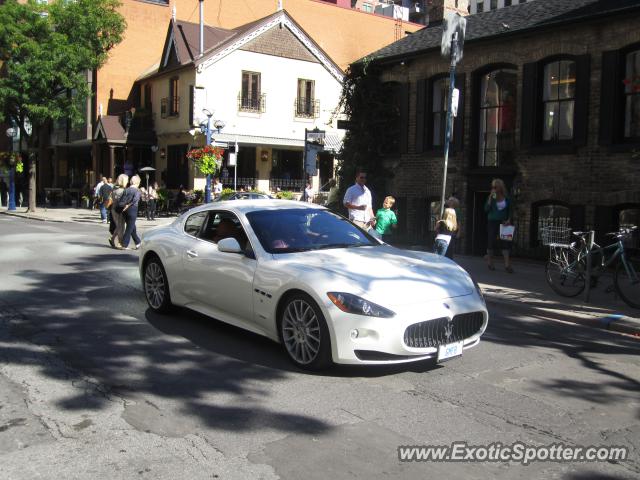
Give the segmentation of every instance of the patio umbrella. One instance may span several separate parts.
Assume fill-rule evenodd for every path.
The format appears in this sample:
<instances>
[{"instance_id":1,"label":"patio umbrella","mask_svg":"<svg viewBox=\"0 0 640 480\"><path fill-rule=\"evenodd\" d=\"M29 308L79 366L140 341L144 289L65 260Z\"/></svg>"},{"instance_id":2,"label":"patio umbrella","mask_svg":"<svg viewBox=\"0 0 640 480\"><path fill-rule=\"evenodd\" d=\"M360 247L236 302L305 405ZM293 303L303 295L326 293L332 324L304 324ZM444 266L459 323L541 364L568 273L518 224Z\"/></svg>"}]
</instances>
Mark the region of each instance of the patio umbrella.
<instances>
[{"instance_id":1,"label":"patio umbrella","mask_svg":"<svg viewBox=\"0 0 640 480\"><path fill-rule=\"evenodd\" d=\"M138 171L143 172L145 172L146 178L146 185L147 193L149 190L149 172L157 170L155 168L148 166L142 168Z\"/></svg>"}]
</instances>

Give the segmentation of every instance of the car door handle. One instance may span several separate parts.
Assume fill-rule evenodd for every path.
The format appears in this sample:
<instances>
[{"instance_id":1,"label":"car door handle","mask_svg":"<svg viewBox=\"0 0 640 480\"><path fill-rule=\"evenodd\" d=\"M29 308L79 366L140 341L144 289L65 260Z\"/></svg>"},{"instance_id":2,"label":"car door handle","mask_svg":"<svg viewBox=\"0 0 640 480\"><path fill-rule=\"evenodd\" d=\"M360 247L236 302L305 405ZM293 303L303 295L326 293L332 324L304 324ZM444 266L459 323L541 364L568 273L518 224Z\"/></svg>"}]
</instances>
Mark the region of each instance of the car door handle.
<instances>
[{"instance_id":1,"label":"car door handle","mask_svg":"<svg viewBox=\"0 0 640 480\"><path fill-rule=\"evenodd\" d=\"M187 250L187 255L192 258L198 257L198 255L196 251L191 250Z\"/></svg>"}]
</instances>

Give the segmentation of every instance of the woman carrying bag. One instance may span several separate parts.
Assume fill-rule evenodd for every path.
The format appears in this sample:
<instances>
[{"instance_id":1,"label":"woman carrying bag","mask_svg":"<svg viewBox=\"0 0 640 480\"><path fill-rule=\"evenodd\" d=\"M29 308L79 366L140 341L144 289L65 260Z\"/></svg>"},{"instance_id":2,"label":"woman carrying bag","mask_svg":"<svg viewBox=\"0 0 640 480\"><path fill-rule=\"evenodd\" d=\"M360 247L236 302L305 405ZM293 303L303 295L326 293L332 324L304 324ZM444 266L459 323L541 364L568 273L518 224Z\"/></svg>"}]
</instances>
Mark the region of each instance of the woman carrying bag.
<instances>
[{"instance_id":1,"label":"woman carrying bag","mask_svg":"<svg viewBox=\"0 0 640 480\"><path fill-rule=\"evenodd\" d=\"M496 270L492 259L495 250L501 250L505 261L505 270L509 273L514 273L511 263L510 256L512 241L509 241L501 239L501 227L511 226L512 208L511 200L508 196L504 182L500 179L493 179L491 187L491 193L486 202L484 207L487 214L488 222L487 228L488 234L487 254L486 259L489 270ZM511 230L511 239L513 234Z\"/></svg>"}]
</instances>

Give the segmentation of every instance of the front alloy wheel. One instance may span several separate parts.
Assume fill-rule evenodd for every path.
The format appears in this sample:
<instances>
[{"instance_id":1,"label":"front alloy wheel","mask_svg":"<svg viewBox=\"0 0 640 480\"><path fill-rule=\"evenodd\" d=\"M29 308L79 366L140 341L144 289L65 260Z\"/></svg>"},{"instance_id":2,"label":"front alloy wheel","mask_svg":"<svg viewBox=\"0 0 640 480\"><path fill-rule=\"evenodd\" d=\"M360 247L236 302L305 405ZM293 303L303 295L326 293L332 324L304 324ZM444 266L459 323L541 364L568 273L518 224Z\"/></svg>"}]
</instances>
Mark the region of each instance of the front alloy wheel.
<instances>
[{"instance_id":1,"label":"front alloy wheel","mask_svg":"<svg viewBox=\"0 0 640 480\"><path fill-rule=\"evenodd\" d=\"M145 294L148 304L153 311L160 313L166 312L170 309L171 305L168 283L166 273L159 258L153 257L146 262L144 270L144 288Z\"/></svg>"},{"instance_id":2,"label":"front alloy wheel","mask_svg":"<svg viewBox=\"0 0 640 480\"><path fill-rule=\"evenodd\" d=\"M301 368L312 370L320 370L328 367L331 363L331 351L330 338L324 317L316 303L308 295L298 294L288 299L283 311L280 322L280 338L291 361Z\"/></svg>"}]
</instances>

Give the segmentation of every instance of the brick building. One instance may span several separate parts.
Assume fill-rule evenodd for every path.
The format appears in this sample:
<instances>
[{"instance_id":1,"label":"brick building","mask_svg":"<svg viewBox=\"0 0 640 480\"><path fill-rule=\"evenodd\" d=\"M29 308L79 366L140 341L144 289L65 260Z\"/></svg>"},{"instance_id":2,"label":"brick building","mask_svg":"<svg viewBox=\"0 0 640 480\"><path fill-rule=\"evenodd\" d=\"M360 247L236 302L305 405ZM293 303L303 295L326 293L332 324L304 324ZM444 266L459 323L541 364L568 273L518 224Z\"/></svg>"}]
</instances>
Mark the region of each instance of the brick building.
<instances>
[{"instance_id":1,"label":"brick building","mask_svg":"<svg viewBox=\"0 0 640 480\"><path fill-rule=\"evenodd\" d=\"M537 0L468 16L464 56L457 69L456 86L460 91L459 113L455 123L448 170L447 195L455 193L461 201L463 239L461 249L481 255L486 249L486 219L483 209L492 178L504 178L516 203L517 247L520 254L540 254L540 227L554 225L596 229L601 234L622 225L640 223L640 159L634 154L640 147L640 7L639 0ZM396 153L388 155L384 162L396 172L386 191L398 196L403 233L412 241L428 242L439 205L443 166L443 145L449 61L440 56L442 25L432 20L430 26L373 54L370 59L382 68L381 80L397 93L401 135Z\"/></svg>"}]
</instances>

